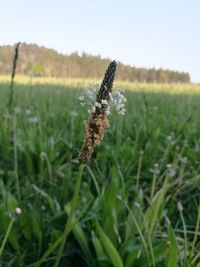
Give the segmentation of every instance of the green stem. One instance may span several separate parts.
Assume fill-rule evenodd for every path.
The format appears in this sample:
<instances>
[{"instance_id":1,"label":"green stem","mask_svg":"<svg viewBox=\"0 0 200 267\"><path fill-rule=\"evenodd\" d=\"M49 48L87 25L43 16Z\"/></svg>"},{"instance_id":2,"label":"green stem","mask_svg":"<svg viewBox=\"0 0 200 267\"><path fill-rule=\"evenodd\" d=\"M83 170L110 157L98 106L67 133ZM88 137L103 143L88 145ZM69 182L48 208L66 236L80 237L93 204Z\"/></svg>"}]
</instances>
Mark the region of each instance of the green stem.
<instances>
[{"instance_id":1,"label":"green stem","mask_svg":"<svg viewBox=\"0 0 200 267\"><path fill-rule=\"evenodd\" d=\"M46 157L46 160L49 174L50 180L52 182L53 182L53 178L51 165L48 157Z\"/></svg>"},{"instance_id":2,"label":"green stem","mask_svg":"<svg viewBox=\"0 0 200 267\"><path fill-rule=\"evenodd\" d=\"M136 189L138 192L139 187L139 183L141 170L143 158L143 151L140 151L140 155L139 160L137 173L136 180Z\"/></svg>"},{"instance_id":3,"label":"green stem","mask_svg":"<svg viewBox=\"0 0 200 267\"><path fill-rule=\"evenodd\" d=\"M184 251L183 266L185 266L183 267L188 266L187 263L188 259L187 258L188 245L187 244L187 228L183 214L182 210L180 210L180 215L183 226L184 234Z\"/></svg>"},{"instance_id":4,"label":"green stem","mask_svg":"<svg viewBox=\"0 0 200 267\"><path fill-rule=\"evenodd\" d=\"M79 171L75 187L74 194L72 200L71 208L69 214L66 224L65 229L63 235L62 243L61 243L56 259L54 266L54 267L58 267L60 262L60 261L63 251L68 235L71 229L71 224L72 218L74 214L75 209L77 205L79 190L80 192L80 187L83 171L85 165L84 164L80 164L79 169Z\"/></svg>"},{"instance_id":5,"label":"green stem","mask_svg":"<svg viewBox=\"0 0 200 267\"><path fill-rule=\"evenodd\" d=\"M15 220L15 216L14 214L8 226L5 237L4 238L0 248L0 257L1 257L5 246L11 230L14 222Z\"/></svg>"},{"instance_id":6,"label":"green stem","mask_svg":"<svg viewBox=\"0 0 200 267\"><path fill-rule=\"evenodd\" d=\"M16 182L16 188L18 199L19 201L21 197L20 190L19 180L18 171L18 153L17 149L16 134L16 114L14 114L13 117L13 131L14 147L14 171Z\"/></svg>"},{"instance_id":7,"label":"green stem","mask_svg":"<svg viewBox=\"0 0 200 267\"><path fill-rule=\"evenodd\" d=\"M197 222L196 223L195 232L192 244L191 255L192 255L195 248L195 246L198 236L198 231L200 224L200 205L199 203L198 211Z\"/></svg>"},{"instance_id":8,"label":"green stem","mask_svg":"<svg viewBox=\"0 0 200 267\"><path fill-rule=\"evenodd\" d=\"M151 189L150 200L152 201L154 196L156 183L157 175L156 170L154 170L153 179Z\"/></svg>"}]
</instances>

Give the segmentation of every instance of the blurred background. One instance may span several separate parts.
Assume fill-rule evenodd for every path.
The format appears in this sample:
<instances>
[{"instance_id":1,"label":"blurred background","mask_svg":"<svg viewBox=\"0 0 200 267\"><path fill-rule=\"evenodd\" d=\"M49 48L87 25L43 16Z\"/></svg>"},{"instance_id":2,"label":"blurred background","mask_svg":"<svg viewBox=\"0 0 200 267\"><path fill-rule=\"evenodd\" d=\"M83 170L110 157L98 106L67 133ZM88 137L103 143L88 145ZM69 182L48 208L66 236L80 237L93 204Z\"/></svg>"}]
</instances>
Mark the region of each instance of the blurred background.
<instances>
[{"instance_id":1,"label":"blurred background","mask_svg":"<svg viewBox=\"0 0 200 267\"><path fill-rule=\"evenodd\" d=\"M115 59L122 63L118 72L119 79L137 82L157 82L166 83L170 82L181 83L189 82L200 83L199 71L200 67L200 57L199 53L200 41L200 36L198 28L200 4L199 0L183 1L179 0L175 1L171 0L165 1L154 0L150 1L146 0L136 1L127 0L123 1L118 0L102 1L87 0L83 1L79 0L70 1L60 0L56 1L50 0L18 1L9 0L1 2L0 23L1 27L0 50L0 74L10 74L13 49L6 45L13 45L18 41L27 43L21 46L21 60L18 66L18 72L25 75L64 77L83 77L100 78L109 60L101 60L106 58Z\"/></svg>"}]
</instances>

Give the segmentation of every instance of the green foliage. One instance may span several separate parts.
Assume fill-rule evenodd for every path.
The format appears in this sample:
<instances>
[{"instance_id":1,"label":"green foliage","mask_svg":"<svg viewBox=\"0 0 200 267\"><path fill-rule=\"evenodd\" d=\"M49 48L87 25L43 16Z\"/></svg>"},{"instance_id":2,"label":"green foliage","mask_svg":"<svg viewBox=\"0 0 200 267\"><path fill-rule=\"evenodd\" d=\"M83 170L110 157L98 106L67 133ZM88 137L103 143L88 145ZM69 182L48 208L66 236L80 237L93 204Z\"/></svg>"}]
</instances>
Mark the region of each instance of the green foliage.
<instances>
[{"instance_id":1,"label":"green foliage","mask_svg":"<svg viewBox=\"0 0 200 267\"><path fill-rule=\"evenodd\" d=\"M39 64L35 64L32 68L33 77L34 76L45 76L45 69L43 65Z\"/></svg>"},{"instance_id":2,"label":"green foliage","mask_svg":"<svg viewBox=\"0 0 200 267\"><path fill-rule=\"evenodd\" d=\"M200 265L200 243L199 234L200 210L199 205L200 167L199 163L200 149L199 132L200 94L194 94L180 94L156 93L151 91L152 87L136 90L125 92L127 99L127 114L121 119L114 112L110 117L110 127L106 132L101 145L96 148L90 162L84 170L78 202L71 230L62 257L60 266L107 267L115 266L134 267L176 267L195 267ZM75 160L82 145L85 133L84 122L88 115L84 108L79 105L78 97L81 93L81 89L64 86L19 85L15 87L14 112L13 118L7 113L8 85L0 85L0 245L5 236L10 220L10 214L19 206L23 212L14 223L0 261L1 266L10 267L53 266L69 212L69 208L79 167ZM20 196L17 192L16 174L19 181ZM182 202L183 210L177 210L177 202ZM155 185L151 181L156 174ZM13 126L15 126L14 137L13 143ZM155 169L155 162L160 166ZM174 86L174 92L179 87Z\"/></svg>"},{"instance_id":3,"label":"green foliage","mask_svg":"<svg viewBox=\"0 0 200 267\"><path fill-rule=\"evenodd\" d=\"M169 226L168 233L169 247L169 251L167 255L166 266L167 267L176 267L178 262L178 247L175 234L172 228L170 227Z\"/></svg>"},{"instance_id":4,"label":"green foliage","mask_svg":"<svg viewBox=\"0 0 200 267\"><path fill-rule=\"evenodd\" d=\"M105 233L97 221L96 223L97 231L99 235L106 252L109 256L114 267L122 267L124 266L122 262L122 260L116 249L113 244L109 238Z\"/></svg>"}]
</instances>

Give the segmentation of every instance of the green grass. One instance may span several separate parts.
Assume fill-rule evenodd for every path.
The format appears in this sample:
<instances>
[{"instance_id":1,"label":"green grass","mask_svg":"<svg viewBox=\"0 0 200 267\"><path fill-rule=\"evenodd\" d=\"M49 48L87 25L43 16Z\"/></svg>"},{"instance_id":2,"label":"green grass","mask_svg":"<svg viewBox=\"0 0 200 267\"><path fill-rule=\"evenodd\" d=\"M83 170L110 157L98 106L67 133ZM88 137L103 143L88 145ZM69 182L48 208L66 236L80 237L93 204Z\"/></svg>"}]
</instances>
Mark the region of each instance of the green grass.
<instances>
[{"instance_id":1,"label":"green grass","mask_svg":"<svg viewBox=\"0 0 200 267\"><path fill-rule=\"evenodd\" d=\"M200 87L196 85L139 85L123 84L128 89L125 93L127 98L126 116L120 118L114 111L110 117L110 125L100 146L96 148L89 164L85 167L76 211L73 219L73 226L66 243L60 266L107 267L115 266L134 267L158 266L163 267L200 267L200 234L199 230L200 214L200 121ZM58 244L64 229L70 206L79 166L76 160L85 135L84 122L88 115L77 99L81 93L80 83L72 84L68 83L57 85L22 84L15 86L14 115L10 117L7 112L7 105L9 97L9 84L3 82L0 86L0 247L11 219L10 214L17 207L22 208L22 214L15 220L0 260L0 266L10 267L53 266L58 250ZM176 207L179 202L183 205L183 210ZM159 170L155 164L159 164Z\"/></svg>"}]
</instances>

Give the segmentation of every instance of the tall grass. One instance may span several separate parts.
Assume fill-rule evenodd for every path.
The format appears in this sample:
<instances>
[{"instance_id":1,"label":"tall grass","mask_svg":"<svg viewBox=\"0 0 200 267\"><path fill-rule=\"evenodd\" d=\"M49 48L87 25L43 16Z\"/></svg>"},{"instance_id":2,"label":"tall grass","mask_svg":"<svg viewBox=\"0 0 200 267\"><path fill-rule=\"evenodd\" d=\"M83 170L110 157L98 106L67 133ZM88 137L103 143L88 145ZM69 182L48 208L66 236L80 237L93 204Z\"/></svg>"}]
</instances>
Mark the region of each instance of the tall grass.
<instances>
[{"instance_id":1,"label":"tall grass","mask_svg":"<svg viewBox=\"0 0 200 267\"><path fill-rule=\"evenodd\" d=\"M164 92L162 92L162 86L153 91L150 86L145 85L136 90L126 91L127 103L127 114L121 122L120 133L118 118L114 113L110 119L112 127L108 129L101 146L97 148L91 161L85 168L77 209L73 219L73 227L63 252L60 266L98 266L102 267L117 266L133 267L160 266L174 267L179 266L196 267L200 266L200 256L199 209L200 195L199 191L200 179L199 171L200 141L199 135L200 131L199 117L200 109L200 97L197 93L193 94L193 85L190 92L175 94ZM15 89L15 98L13 102L15 120L15 127L11 124L7 106L9 95L9 84L0 84L0 241L2 245L10 221L9 214L19 205L23 212L13 226L1 257L1 265L7 267L53 266L60 241L60 237L64 230L66 220L69 215L70 203L79 166L76 162L84 135L84 127L80 127L87 116L86 112L79 106L78 99L81 87L75 89L65 85L18 85ZM13 157L13 142L9 137L10 128L15 131L15 145L18 157ZM17 172L19 183L17 188L14 166L15 158L17 162ZM176 208L179 201L184 209ZM175 85L170 92L179 91ZM18 186L21 194L18 199Z\"/></svg>"}]
</instances>

